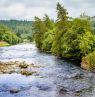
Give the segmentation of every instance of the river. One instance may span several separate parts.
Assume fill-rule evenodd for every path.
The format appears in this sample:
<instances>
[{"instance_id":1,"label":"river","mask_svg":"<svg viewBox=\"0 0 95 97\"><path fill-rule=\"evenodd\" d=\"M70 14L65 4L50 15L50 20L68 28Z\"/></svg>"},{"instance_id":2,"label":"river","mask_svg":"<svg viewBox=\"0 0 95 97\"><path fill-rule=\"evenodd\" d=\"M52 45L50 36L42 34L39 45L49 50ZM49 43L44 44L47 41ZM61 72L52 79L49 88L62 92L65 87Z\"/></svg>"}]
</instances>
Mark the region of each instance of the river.
<instances>
[{"instance_id":1,"label":"river","mask_svg":"<svg viewBox=\"0 0 95 97\"><path fill-rule=\"evenodd\" d=\"M37 65L41 67L39 68L34 68L38 73L38 75L25 76L20 74L15 73L9 74L1 74L0 77L0 97L95 97L95 74L85 70L82 70L75 62L74 64L61 59L54 56L50 54L48 54L41 52L36 48L35 44L29 43L23 43L17 45L6 47L1 47L0 50L0 61L8 62L13 61L24 61L28 63L32 63ZM21 90L20 92L16 93L11 93L7 90L13 87L15 87Z\"/></svg>"}]
</instances>

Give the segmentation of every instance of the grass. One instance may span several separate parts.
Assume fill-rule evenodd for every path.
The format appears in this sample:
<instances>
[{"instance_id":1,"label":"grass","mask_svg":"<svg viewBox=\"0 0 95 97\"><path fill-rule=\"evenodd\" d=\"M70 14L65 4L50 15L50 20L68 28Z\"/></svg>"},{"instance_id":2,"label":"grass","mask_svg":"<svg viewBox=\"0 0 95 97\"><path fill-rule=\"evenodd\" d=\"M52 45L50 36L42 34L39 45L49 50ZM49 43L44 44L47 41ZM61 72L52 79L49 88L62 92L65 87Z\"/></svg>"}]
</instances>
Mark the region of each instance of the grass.
<instances>
[{"instance_id":1,"label":"grass","mask_svg":"<svg viewBox=\"0 0 95 97\"><path fill-rule=\"evenodd\" d=\"M7 42L2 41L0 41L0 47L6 46L10 46L9 45Z\"/></svg>"}]
</instances>

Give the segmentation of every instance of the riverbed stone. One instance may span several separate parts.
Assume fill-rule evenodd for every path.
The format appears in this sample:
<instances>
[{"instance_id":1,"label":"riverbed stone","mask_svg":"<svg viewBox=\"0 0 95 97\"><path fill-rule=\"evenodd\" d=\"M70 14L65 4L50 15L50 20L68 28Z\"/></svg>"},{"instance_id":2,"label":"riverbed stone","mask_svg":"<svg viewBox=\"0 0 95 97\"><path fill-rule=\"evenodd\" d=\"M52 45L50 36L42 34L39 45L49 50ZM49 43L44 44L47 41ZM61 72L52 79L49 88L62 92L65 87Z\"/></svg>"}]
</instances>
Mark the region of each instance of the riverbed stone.
<instances>
[{"instance_id":1,"label":"riverbed stone","mask_svg":"<svg viewBox=\"0 0 95 97\"><path fill-rule=\"evenodd\" d=\"M58 91L60 93L58 94L63 94L67 92L68 92L66 88L64 87L60 87Z\"/></svg>"},{"instance_id":2,"label":"riverbed stone","mask_svg":"<svg viewBox=\"0 0 95 97\"><path fill-rule=\"evenodd\" d=\"M76 79L78 80L72 79L68 79L67 81L67 79L62 82L64 83L60 83L57 88L58 88L59 92L64 92L62 93L67 92L74 92L72 93L81 92L86 90L90 90L91 88L91 84L89 82L85 81L87 79L83 80L78 79L80 80Z\"/></svg>"},{"instance_id":3,"label":"riverbed stone","mask_svg":"<svg viewBox=\"0 0 95 97\"><path fill-rule=\"evenodd\" d=\"M50 90L50 87L46 85L42 84L41 85L37 85L37 87L40 91L41 90L45 91Z\"/></svg>"},{"instance_id":4,"label":"riverbed stone","mask_svg":"<svg viewBox=\"0 0 95 97\"><path fill-rule=\"evenodd\" d=\"M29 76L37 72L34 71L22 70L20 73L23 75Z\"/></svg>"},{"instance_id":5,"label":"riverbed stone","mask_svg":"<svg viewBox=\"0 0 95 97\"><path fill-rule=\"evenodd\" d=\"M28 68L29 65L27 64L20 64L19 67L22 68Z\"/></svg>"},{"instance_id":6,"label":"riverbed stone","mask_svg":"<svg viewBox=\"0 0 95 97\"><path fill-rule=\"evenodd\" d=\"M33 63L33 65L25 63L26 62L13 61L15 62L9 61L11 62L4 62L0 61L0 74L6 74L4 73L9 74L16 73L20 73L24 75L31 75L36 72L32 71L31 72L26 70L23 71L23 69L28 69L30 67L35 68L34 65ZM38 68L37 66L36 68Z\"/></svg>"},{"instance_id":7,"label":"riverbed stone","mask_svg":"<svg viewBox=\"0 0 95 97\"><path fill-rule=\"evenodd\" d=\"M20 89L15 87L11 88L9 90L10 93L16 93L20 92Z\"/></svg>"}]
</instances>

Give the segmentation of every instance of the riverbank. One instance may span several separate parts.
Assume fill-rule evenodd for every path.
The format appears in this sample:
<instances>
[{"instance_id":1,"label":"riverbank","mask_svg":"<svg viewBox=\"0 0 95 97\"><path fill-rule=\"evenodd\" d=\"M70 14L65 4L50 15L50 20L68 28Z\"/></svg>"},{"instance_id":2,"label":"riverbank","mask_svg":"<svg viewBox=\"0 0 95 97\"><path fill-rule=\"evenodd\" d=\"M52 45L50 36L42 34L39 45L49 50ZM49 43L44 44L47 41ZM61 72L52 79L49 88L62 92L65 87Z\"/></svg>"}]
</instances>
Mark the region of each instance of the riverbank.
<instances>
[{"instance_id":1,"label":"riverbank","mask_svg":"<svg viewBox=\"0 0 95 97\"><path fill-rule=\"evenodd\" d=\"M95 71L95 69L93 70L93 68L90 68L90 64L86 62L85 63L82 59L82 63L80 59L74 58L70 59L72 58L60 57L56 56L59 58L63 60L67 60L65 61L70 62L74 64L74 63L81 67L81 68L89 71ZM1 41L0 42L0 47L9 46L9 44L7 42ZM42 53L51 54L52 56L51 52L46 52L38 49L40 53ZM21 43L23 44L27 44L32 43L30 42L28 43ZM32 44L34 44L33 42ZM88 60L87 58L86 60ZM12 46L13 46L13 45L12 44Z\"/></svg>"},{"instance_id":2,"label":"riverbank","mask_svg":"<svg viewBox=\"0 0 95 97\"><path fill-rule=\"evenodd\" d=\"M6 46L10 46L8 45L10 44L4 41L0 41L0 47Z\"/></svg>"}]
</instances>

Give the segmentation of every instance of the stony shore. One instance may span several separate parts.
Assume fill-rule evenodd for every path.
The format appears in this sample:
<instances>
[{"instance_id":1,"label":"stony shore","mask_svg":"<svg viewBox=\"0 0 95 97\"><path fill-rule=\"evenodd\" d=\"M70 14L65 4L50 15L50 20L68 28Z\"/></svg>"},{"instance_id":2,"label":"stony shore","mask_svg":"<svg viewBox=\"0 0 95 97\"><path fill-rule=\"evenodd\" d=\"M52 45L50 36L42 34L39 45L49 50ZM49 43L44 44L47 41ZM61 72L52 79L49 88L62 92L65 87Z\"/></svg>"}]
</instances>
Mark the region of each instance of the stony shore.
<instances>
[{"instance_id":1,"label":"stony shore","mask_svg":"<svg viewBox=\"0 0 95 97\"><path fill-rule=\"evenodd\" d=\"M16 73L20 73L20 74L28 76L33 74L34 73L38 73L35 71L30 71L27 69L32 68L38 67L37 68L40 66L36 66L33 64L28 64L24 62L15 61L13 62L14 61L6 62L1 62L0 60L0 74L5 74L3 73L7 74Z\"/></svg>"}]
</instances>

